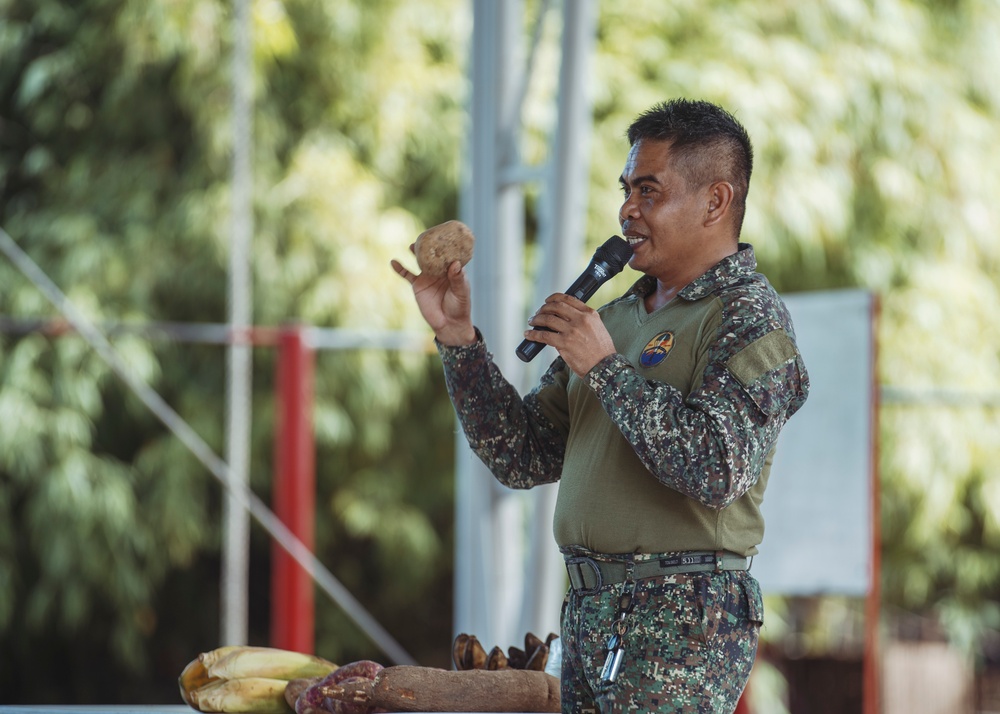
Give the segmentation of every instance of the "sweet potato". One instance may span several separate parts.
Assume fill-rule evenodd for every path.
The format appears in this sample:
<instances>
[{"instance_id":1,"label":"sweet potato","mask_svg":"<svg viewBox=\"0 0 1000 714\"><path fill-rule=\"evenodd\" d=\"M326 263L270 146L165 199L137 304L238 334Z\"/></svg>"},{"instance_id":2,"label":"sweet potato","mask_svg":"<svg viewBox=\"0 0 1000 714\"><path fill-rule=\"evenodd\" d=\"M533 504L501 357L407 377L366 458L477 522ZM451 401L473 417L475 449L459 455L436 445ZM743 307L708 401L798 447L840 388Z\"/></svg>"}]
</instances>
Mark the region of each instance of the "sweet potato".
<instances>
[{"instance_id":1,"label":"sweet potato","mask_svg":"<svg viewBox=\"0 0 1000 714\"><path fill-rule=\"evenodd\" d=\"M377 662L370 660L361 660L348 663L341 666L329 676L328 683L336 683L349 677L360 677L372 679L383 669L383 665Z\"/></svg>"},{"instance_id":2,"label":"sweet potato","mask_svg":"<svg viewBox=\"0 0 1000 714\"><path fill-rule=\"evenodd\" d=\"M343 665L329 675L313 683L300 692L295 701L294 709L296 714L368 714L371 710L367 705L356 706L338 698L331 698L324 687L370 682L384 666L371 660L362 660Z\"/></svg>"},{"instance_id":3,"label":"sweet potato","mask_svg":"<svg viewBox=\"0 0 1000 714\"><path fill-rule=\"evenodd\" d=\"M290 707L294 710L299 696L308 689L323 680L325 677L313 677L311 678L301 678L290 680L284 692L284 696Z\"/></svg>"},{"instance_id":4,"label":"sweet potato","mask_svg":"<svg viewBox=\"0 0 1000 714\"><path fill-rule=\"evenodd\" d=\"M410 665L400 665L383 668L373 680L356 680L339 684L316 685L323 695L360 707L368 706L398 712L560 712L560 684L558 679L544 672L506 669L492 671L479 669L455 671Z\"/></svg>"}]
</instances>

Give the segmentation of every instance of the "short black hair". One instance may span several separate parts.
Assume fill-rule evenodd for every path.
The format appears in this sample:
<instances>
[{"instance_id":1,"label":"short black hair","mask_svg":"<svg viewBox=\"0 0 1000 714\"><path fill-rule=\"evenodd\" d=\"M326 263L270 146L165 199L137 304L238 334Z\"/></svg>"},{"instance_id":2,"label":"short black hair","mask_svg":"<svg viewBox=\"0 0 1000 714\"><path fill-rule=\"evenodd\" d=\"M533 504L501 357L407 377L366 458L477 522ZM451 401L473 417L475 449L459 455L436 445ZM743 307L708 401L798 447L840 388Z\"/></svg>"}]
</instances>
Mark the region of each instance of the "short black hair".
<instances>
[{"instance_id":1,"label":"short black hair","mask_svg":"<svg viewBox=\"0 0 1000 714\"><path fill-rule=\"evenodd\" d=\"M732 114L721 107L707 101L678 98L657 104L638 116L628 128L627 137L631 146L643 139L670 142L677 169L690 187L699 187L724 179L733 186L734 227L737 238L742 226L753 163L753 148L747 131Z\"/></svg>"}]
</instances>

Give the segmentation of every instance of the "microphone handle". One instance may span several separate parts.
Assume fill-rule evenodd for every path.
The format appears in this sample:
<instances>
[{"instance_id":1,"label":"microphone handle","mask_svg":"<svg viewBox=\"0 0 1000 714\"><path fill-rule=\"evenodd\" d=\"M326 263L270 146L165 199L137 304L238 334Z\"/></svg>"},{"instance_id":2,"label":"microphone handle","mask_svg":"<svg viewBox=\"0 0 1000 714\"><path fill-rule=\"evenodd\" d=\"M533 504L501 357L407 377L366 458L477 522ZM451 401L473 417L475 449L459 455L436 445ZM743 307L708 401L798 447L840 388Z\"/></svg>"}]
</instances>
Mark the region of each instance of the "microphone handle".
<instances>
[{"instance_id":1,"label":"microphone handle","mask_svg":"<svg viewBox=\"0 0 1000 714\"><path fill-rule=\"evenodd\" d=\"M524 339L515 351L518 358L527 363L534 359L542 350L546 345L540 342ZM552 331L547 328L535 327L534 330Z\"/></svg>"},{"instance_id":2,"label":"microphone handle","mask_svg":"<svg viewBox=\"0 0 1000 714\"><path fill-rule=\"evenodd\" d=\"M573 296L586 303L589 300L603 283L603 282L593 275L592 270L589 270L579 276L575 282L565 292L565 294ZM597 264L603 266L603 264Z\"/></svg>"},{"instance_id":3,"label":"microphone handle","mask_svg":"<svg viewBox=\"0 0 1000 714\"><path fill-rule=\"evenodd\" d=\"M565 294L571 295L585 302L595 293L602 283L592 274L592 270L588 269L572 284ZM540 342L524 339L515 351L516 355L524 362L531 362L537 355L546 345ZM552 332L550 328L540 327L535 327L531 329Z\"/></svg>"}]
</instances>

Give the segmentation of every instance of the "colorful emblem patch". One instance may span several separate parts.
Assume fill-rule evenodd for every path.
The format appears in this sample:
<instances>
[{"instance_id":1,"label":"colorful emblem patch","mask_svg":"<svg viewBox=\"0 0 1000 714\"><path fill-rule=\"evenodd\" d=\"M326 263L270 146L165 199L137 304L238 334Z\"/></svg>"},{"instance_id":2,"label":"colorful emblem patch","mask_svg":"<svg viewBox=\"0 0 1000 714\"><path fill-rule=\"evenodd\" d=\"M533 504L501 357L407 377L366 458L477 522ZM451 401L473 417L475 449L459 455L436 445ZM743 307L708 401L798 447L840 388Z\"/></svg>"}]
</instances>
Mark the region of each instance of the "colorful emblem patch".
<instances>
[{"instance_id":1,"label":"colorful emblem patch","mask_svg":"<svg viewBox=\"0 0 1000 714\"><path fill-rule=\"evenodd\" d=\"M664 331L652 338L643 349L640 358L640 363L642 367L652 367L663 361L673 346L674 342L674 336L672 332L668 331Z\"/></svg>"}]
</instances>

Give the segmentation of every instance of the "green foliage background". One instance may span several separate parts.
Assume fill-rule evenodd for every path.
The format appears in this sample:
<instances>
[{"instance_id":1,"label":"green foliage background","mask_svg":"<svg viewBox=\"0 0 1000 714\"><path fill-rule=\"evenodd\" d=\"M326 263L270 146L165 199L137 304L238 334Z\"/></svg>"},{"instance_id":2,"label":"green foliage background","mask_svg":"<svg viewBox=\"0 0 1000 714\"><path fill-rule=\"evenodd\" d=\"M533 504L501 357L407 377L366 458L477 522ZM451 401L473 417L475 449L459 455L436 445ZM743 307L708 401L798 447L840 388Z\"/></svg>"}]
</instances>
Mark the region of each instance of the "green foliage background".
<instances>
[{"instance_id":1,"label":"green foliage background","mask_svg":"<svg viewBox=\"0 0 1000 714\"><path fill-rule=\"evenodd\" d=\"M958 643L980 653L1000 625L1000 476L997 472L998 314L1000 91L984 69L1000 63L1000 5L990 0L841 0L831 3L684 0L625 4L602 1L590 87L594 103L588 245L615 232L625 128L635 114L669 95L700 96L733 109L755 139L757 162L744 232L769 277L782 292L862 286L881 295L880 383L912 395L949 389L959 401L885 399L879 416L886 613L911 612L940 619ZM224 322L228 232L230 7L219 0L0 0L0 223L89 316L101 322ZM217 641L220 489L79 339L32 333L0 335L0 698L4 702L178 702L174 681L184 663ZM256 0L255 22L255 169L254 316L256 323L412 329L420 324L405 286L386 267L424 227L455 217L466 115L470 4L462 0ZM453 422L435 359L419 344L407 352L356 351L320 354L316 386L320 557L420 661L445 666L450 633ZM120 337L114 342L131 364L221 453L225 370L221 349ZM558 71L552 50L559 28L550 22L526 112L525 157L534 162L545 157ZM255 351L253 487L263 496L270 484L274 354ZM317 650L334 660L380 656L331 603L318 612ZM0 314L26 319L59 316L6 260L0 262ZM254 532L252 639L265 642L268 543ZM526 1L526 28L541 4Z\"/></svg>"}]
</instances>

